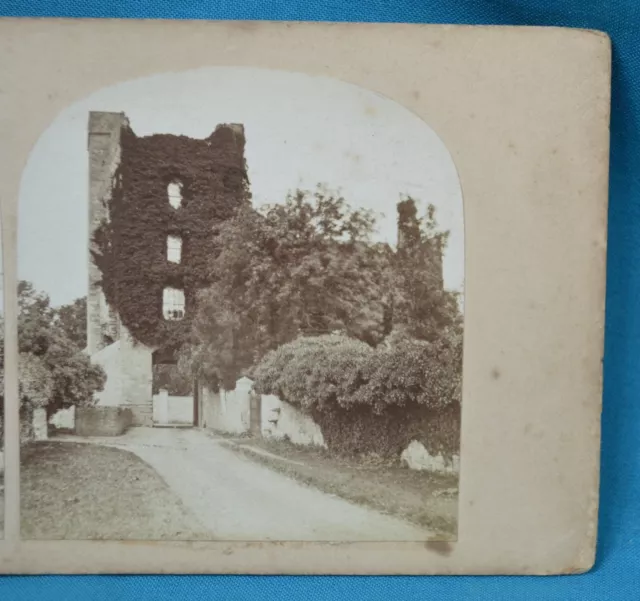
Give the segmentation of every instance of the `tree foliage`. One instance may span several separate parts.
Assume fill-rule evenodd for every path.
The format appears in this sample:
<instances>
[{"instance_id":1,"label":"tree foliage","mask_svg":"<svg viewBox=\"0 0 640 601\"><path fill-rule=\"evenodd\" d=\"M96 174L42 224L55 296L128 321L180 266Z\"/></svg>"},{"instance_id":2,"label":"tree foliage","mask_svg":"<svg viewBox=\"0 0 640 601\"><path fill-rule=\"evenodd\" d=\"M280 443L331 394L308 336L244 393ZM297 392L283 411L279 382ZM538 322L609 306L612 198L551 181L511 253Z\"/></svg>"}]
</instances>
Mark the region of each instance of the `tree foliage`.
<instances>
[{"instance_id":1,"label":"tree foliage","mask_svg":"<svg viewBox=\"0 0 640 601\"><path fill-rule=\"evenodd\" d=\"M95 403L94 394L102 390L106 381L106 375L103 369L98 365L93 364L87 354L79 350L74 342L68 338L64 331L53 325L50 343L42 359L53 380L53 387L48 408L49 412L68 405L90 406Z\"/></svg>"},{"instance_id":2,"label":"tree foliage","mask_svg":"<svg viewBox=\"0 0 640 601\"><path fill-rule=\"evenodd\" d=\"M408 406L414 404L423 405L433 409L441 409L461 401L462 366L462 336L457 330L449 329L433 342L422 341L413 339L401 339L396 344L382 345L363 367L361 376L363 383L350 399L352 404L369 404L377 414L381 414L389 405Z\"/></svg>"},{"instance_id":3,"label":"tree foliage","mask_svg":"<svg viewBox=\"0 0 640 601\"><path fill-rule=\"evenodd\" d=\"M398 216L398 248L394 257L393 272L394 290L396 290L393 317L395 330L403 330L409 337L421 340L433 341L438 338L444 329L461 325L461 321L456 294L444 289L442 267L443 254L448 240L448 232L439 230L433 205L428 205L426 215L422 218L418 217L416 203L410 196L397 204Z\"/></svg>"},{"instance_id":4,"label":"tree foliage","mask_svg":"<svg viewBox=\"0 0 640 601\"><path fill-rule=\"evenodd\" d=\"M289 195L283 204L272 205L259 212L247 207L241 208L232 219L224 223L217 232L221 251L210 263L210 280L215 283L200 294L193 330L195 347L188 350L201 375L208 381L218 376L231 382L246 368L258 361L267 351L294 339L300 334L313 335L342 331L371 345L379 343L389 331L388 315L391 304L391 293L388 268L391 252L388 246L371 242L375 220L369 211L351 209L340 195L319 187L314 193L299 191Z\"/></svg>"},{"instance_id":5,"label":"tree foliage","mask_svg":"<svg viewBox=\"0 0 640 601\"><path fill-rule=\"evenodd\" d=\"M55 320L65 333L70 340L80 349L85 349L87 342L87 310L86 297L82 297L77 299L73 302L54 309Z\"/></svg>"},{"instance_id":6,"label":"tree foliage","mask_svg":"<svg viewBox=\"0 0 640 601\"><path fill-rule=\"evenodd\" d=\"M211 387L233 388L236 379L261 361L270 350L279 349L269 358L288 370L292 352L301 361L315 361L313 353L332 349L334 363L340 360L343 345L325 336L337 332L352 340L354 359L385 342L385 349L375 356L381 367L402 363L417 378L430 353L445 353L446 335L461 338L462 322L455 294L443 290L442 257L449 234L439 230L433 205L428 207L425 217L419 219L415 201L410 196L398 203L398 249L373 241L376 219L370 211L351 208L343 196L320 186L313 192L298 191L287 196L284 203L270 205L259 211L245 205L215 230L221 251L210 259L208 277L213 284L199 294L190 343L181 352L180 364L185 373L194 373ZM371 379L366 398L383 399L384 382ZM427 376L441 388L425 394L448 394L435 367ZM303 370L296 374L323 386L328 383L319 376L304 375ZM303 336L304 346L294 350L287 344ZM413 393L396 391L392 396L398 399ZM314 391L315 399L323 399L324 390ZM387 401L371 401L378 409ZM291 390L302 382L287 382ZM343 366L347 374L351 364Z\"/></svg>"},{"instance_id":7,"label":"tree foliage","mask_svg":"<svg viewBox=\"0 0 640 601\"><path fill-rule=\"evenodd\" d=\"M54 386L54 377L42 357L29 353L21 353L19 356L19 392L21 405L27 403L33 408L42 407L46 407L52 398Z\"/></svg>"},{"instance_id":8,"label":"tree foliage","mask_svg":"<svg viewBox=\"0 0 640 601\"><path fill-rule=\"evenodd\" d=\"M153 365L153 383L152 390L153 394L157 394L161 389L167 390L169 395L174 396L189 396L193 394L193 379L189 375L182 372L177 364L165 364L159 363Z\"/></svg>"},{"instance_id":9,"label":"tree foliage","mask_svg":"<svg viewBox=\"0 0 640 601\"><path fill-rule=\"evenodd\" d=\"M322 411L323 407L336 406L347 409L356 405L369 406L373 412L380 414L389 406L423 405L433 409L439 409L460 402L462 366L462 337L451 331L434 343L405 339L394 345L380 345L375 349L359 341L344 335L333 335L299 338L268 353L251 373L258 393L273 394L306 411Z\"/></svg>"},{"instance_id":10,"label":"tree foliage","mask_svg":"<svg viewBox=\"0 0 640 601\"><path fill-rule=\"evenodd\" d=\"M20 281L18 288L18 304L19 386L21 403L33 407L46 407L51 412L63 406L93 404L95 392L102 390L107 377L101 367L92 364L88 356L78 348L77 338L74 340L65 327L61 324L57 310L51 307L48 296L36 290L30 282ZM4 356L0 368L4 379ZM4 328L2 328L2 346L4 341Z\"/></svg>"}]
</instances>

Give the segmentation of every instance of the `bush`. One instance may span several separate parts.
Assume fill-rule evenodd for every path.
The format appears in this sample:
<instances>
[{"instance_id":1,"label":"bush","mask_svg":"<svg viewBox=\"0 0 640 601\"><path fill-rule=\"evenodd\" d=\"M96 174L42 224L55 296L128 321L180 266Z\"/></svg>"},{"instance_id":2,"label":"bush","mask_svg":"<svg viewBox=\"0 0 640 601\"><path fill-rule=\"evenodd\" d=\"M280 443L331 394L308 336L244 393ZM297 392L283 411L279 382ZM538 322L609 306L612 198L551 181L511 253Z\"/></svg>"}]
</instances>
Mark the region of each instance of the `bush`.
<instances>
[{"instance_id":1,"label":"bush","mask_svg":"<svg viewBox=\"0 0 640 601\"><path fill-rule=\"evenodd\" d=\"M397 458L413 439L422 443L431 455L441 454L448 457L459 452L460 438L460 405L452 405L443 409L431 409L423 405L413 404L408 406L389 406L382 414L376 414L367 406L354 406L350 409L334 408L319 412L313 412L312 417L321 428L325 442L329 449L340 454L353 455L374 453L385 458Z\"/></svg>"},{"instance_id":2,"label":"bush","mask_svg":"<svg viewBox=\"0 0 640 601\"><path fill-rule=\"evenodd\" d=\"M19 392L21 405L26 403L34 408L47 406L52 397L54 386L54 380L50 370L42 358L30 353L20 353L19 358Z\"/></svg>"},{"instance_id":3,"label":"bush","mask_svg":"<svg viewBox=\"0 0 640 601\"><path fill-rule=\"evenodd\" d=\"M100 366L92 364L89 356L78 348L78 340L71 337L55 310L51 308L48 296L36 290L30 282L21 281L18 288L19 314L18 322L19 364L19 395L21 407L27 410L45 406L49 415L60 408L72 405L93 405L94 394L102 390L106 381L106 374ZM0 415L3 411L4 393L4 356L0 350ZM4 322L0 318L0 349L4 342Z\"/></svg>"},{"instance_id":4,"label":"bush","mask_svg":"<svg viewBox=\"0 0 640 601\"><path fill-rule=\"evenodd\" d=\"M363 343L343 335L336 334L298 339L269 353L252 373L257 393L275 395L308 413L319 424L328 447L342 453L377 453L385 457L398 456L413 439L421 441L430 452L450 455L458 451L459 442L460 404L462 369L462 338L459 333L447 332L433 343L404 339L393 341L374 349Z\"/></svg>"},{"instance_id":5,"label":"bush","mask_svg":"<svg viewBox=\"0 0 640 601\"><path fill-rule=\"evenodd\" d=\"M462 373L462 336L449 334L432 343L409 339L404 339L395 344L379 348L362 368L362 384L350 399L351 403L370 405L375 413L380 414L390 405L407 406L414 404L423 405L430 409L438 409L460 402Z\"/></svg>"},{"instance_id":6,"label":"bush","mask_svg":"<svg viewBox=\"0 0 640 601\"><path fill-rule=\"evenodd\" d=\"M47 351L42 358L43 363L49 371L52 381L52 388L47 409L50 414L58 409L72 405L81 406L92 406L95 402L94 394L103 390L106 380L106 374L101 366L91 363L90 357L86 353L77 350L73 342L65 335L57 333L52 337Z\"/></svg>"},{"instance_id":7,"label":"bush","mask_svg":"<svg viewBox=\"0 0 640 601\"><path fill-rule=\"evenodd\" d=\"M256 391L261 394L273 394L302 409L308 413L337 405L346 407L352 403L352 397L362 383L362 369L372 358L376 351L365 343L340 334L331 334L314 337L301 337L268 353L251 374L255 382Z\"/></svg>"}]
</instances>

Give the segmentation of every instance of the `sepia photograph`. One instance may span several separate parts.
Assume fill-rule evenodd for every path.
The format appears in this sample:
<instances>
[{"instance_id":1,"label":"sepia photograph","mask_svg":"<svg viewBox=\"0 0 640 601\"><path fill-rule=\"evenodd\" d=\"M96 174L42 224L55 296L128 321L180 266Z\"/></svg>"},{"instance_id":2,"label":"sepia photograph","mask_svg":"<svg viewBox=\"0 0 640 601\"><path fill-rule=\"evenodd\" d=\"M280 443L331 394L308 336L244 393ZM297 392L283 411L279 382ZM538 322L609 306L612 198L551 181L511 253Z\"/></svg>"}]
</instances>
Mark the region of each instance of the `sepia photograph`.
<instances>
[{"instance_id":1,"label":"sepia photograph","mask_svg":"<svg viewBox=\"0 0 640 601\"><path fill-rule=\"evenodd\" d=\"M461 185L449 150L429 124L390 98L336 79L268 69L214 67L131 80L99 90L67 107L49 126L33 148L21 180L18 224L21 537L34 540L371 541L453 541L457 539L464 326L464 223Z\"/></svg>"}]
</instances>

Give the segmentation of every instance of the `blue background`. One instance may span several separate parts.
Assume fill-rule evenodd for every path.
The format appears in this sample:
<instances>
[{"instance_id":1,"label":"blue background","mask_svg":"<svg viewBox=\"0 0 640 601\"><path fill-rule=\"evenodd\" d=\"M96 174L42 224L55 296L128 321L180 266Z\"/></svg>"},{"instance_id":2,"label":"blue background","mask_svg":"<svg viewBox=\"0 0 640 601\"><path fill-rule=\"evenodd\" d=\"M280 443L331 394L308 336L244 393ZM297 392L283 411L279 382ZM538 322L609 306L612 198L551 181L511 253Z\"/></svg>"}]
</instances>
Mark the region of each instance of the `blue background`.
<instances>
[{"instance_id":1,"label":"blue background","mask_svg":"<svg viewBox=\"0 0 640 601\"><path fill-rule=\"evenodd\" d=\"M596 29L607 32L613 40L613 78L610 203L601 493L598 558L594 570L582 576L544 577L308 577L154 576L12 577L0 578L0 599L64 599L129 600L246 599L265 598L318 600L323 599L470 599L491 600L546 599L640 599L640 189L640 0L369 0L48 0L0 0L0 15L32 17L89 17L356 21L565 26Z\"/></svg>"}]
</instances>

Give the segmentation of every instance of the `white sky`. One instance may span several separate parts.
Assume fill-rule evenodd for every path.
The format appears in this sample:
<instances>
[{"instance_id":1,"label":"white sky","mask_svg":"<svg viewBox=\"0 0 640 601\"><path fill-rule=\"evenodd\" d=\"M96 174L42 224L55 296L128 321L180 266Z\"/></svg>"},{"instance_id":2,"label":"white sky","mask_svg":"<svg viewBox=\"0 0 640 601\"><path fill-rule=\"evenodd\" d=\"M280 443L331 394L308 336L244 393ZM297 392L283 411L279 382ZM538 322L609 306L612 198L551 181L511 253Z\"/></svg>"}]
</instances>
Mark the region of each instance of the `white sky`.
<instances>
[{"instance_id":1,"label":"white sky","mask_svg":"<svg viewBox=\"0 0 640 601\"><path fill-rule=\"evenodd\" d=\"M445 287L461 291L464 275L463 207L459 180L452 161L442 142L426 123L397 103L375 93L332 79L279 71L216 67L135 80L101 90L64 110L41 137L32 152L22 180L20 196L18 256L19 278L29 280L50 295L54 305L64 304L87 293L88 186L87 125L89 111L125 111L137 136L159 133L183 134L200 139L209 135L218 123L244 123L247 142L246 156L254 206L283 201L288 191L297 187L312 189L320 182L340 191L352 206L372 209L380 214L378 238L396 244L396 204L402 194L409 194L418 200L421 215L429 202L434 203L440 227L452 231L444 260Z\"/></svg>"}]
</instances>

